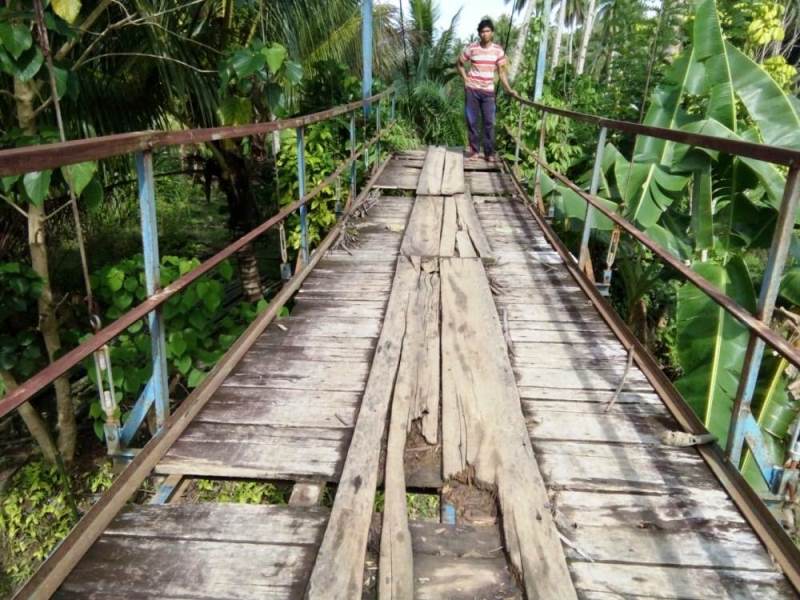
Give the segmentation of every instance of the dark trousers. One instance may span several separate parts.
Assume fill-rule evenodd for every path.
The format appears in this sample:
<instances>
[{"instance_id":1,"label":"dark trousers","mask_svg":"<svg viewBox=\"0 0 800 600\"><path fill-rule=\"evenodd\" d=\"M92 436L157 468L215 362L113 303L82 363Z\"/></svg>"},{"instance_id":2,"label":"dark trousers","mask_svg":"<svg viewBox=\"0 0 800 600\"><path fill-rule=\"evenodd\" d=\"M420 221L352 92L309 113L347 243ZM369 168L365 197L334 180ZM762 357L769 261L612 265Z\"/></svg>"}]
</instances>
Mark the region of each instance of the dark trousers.
<instances>
[{"instance_id":1,"label":"dark trousers","mask_svg":"<svg viewBox=\"0 0 800 600\"><path fill-rule=\"evenodd\" d=\"M466 98L465 111L468 129L470 149L474 152L480 152L481 134L480 119L483 118L483 148L486 156L492 156L495 151L495 134L494 130L496 106L494 93L465 88Z\"/></svg>"}]
</instances>

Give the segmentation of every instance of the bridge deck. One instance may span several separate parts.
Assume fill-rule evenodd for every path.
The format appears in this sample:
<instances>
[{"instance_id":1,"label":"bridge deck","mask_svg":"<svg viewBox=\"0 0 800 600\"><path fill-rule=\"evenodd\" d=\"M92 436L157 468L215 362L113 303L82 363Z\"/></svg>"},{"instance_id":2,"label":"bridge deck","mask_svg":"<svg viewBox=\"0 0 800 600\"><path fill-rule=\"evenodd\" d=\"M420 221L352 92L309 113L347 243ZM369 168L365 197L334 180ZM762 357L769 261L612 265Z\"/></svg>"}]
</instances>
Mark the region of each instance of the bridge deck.
<instances>
[{"instance_id":1,"label":"bridge deck","mask_svg":"<svg viewBox=\"0 0 800 600\"><path fill-rule=\"evenodd\" d=\"M679 428L643 373L633 366L613 410L604 411L625 370L626 350L564 268L562 261L520 202L513 198L509 177L481 160L466 161L462 175L468 196L382 196L354 226L358 240L328 254L304 283L291 314L270 326L160 463L158 473L188 476L339 483L345 463L360 458L347 453L378 349L387 340L387 306L403 267L401 253L410 256L420 278L427 272L441 288L435 336L419 346L424 354L436 343L435 394L441 420L422 436L429 412L424 412L405 444L405 487L439 494L454 451L465 461L476 451L452 444L452 413L465 422L463 436L485 431L500 455L505 440L488 430L448 392L470 380L502 376L504 361L510 365L516 385L487 387L483 399L499 412L508 397L521 400L520 419L532 444L531 484L548 502L537 504L535 494L521 499L541 523L552 521L561 536L554 553L563 553L578 598L781 598L795 595L696 450L663 445L658 434ZM301 598L306 591L331 516L341 507L212 504L129 505L85 556L57 594L64 598ZM458 513L459 525L410 521L414 595L419 598L521 598L530 585L527 574L508 563L510 531L526 531L518 499L502 480L509 467L500 457L495 490L501 508L469 505L474 496L453 496L453 481L442 492ZM409 152L396 155L375 185L380 190L418 190L426 152ZM456 310L447 300L458 297L460 285L485 268L497 313L470 331L447 329L480 308L482 286L474 287ZM365 598L374 596L381 543L381 517L372 517L365 566ZM412 291L399 304L407 321L406 344L416 311ZM502 326L499 352L491 350L493 321ZM477 362L456 365L453 352ZM394 460L377 447L382 467ZM467 347L485 335L488 348ZM487 468L479 464L474 474L480 480ZM391 496L387 479L387 511Z\"/></svg>"}]
</instances>

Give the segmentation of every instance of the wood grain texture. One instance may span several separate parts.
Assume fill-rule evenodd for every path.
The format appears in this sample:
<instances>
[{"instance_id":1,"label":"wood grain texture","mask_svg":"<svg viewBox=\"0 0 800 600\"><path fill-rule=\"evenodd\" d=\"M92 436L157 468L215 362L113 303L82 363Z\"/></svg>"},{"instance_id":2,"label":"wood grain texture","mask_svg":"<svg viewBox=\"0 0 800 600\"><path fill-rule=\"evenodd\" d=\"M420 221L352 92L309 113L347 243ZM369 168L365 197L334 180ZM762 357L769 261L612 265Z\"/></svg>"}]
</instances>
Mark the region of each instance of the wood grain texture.
<instances>
[{"instance_id":1,"label":"wood grain texture","mask_svg":"<svg viewBox=\"0 0 800 600\"><path fill-rule=\"evenodd\" d=\"M432 147L428 148L416 192L418 196L430 195L441 196L442 182L446 152L444 147Z\"/></svg>"},{"instance_id":2,"label":"wood grain texture","mask_svg":"<svg viewBox=\"0 0 800 600\"><path fill-rule=\"evenodd\" d=\"M455 255L456 233L458 228L457 219L457 214L454 197L448 196L444 198L443 222L440 243L439 256L447 257L451 257Z\"/></svg>"},{"instance_id":3,"label":"wood grain texture","mask_svg":"<svg viewBox=\"0 0 800 600\"><path fill-rule=\"evenodd\" d=\"M466 230L478 254L488 265L496 261L484 231L475 211L470 194L459 194L454 197L457 209L458 219L461 229Z\"/></svg>"},{"instance_id":4,"label":"wood grain texture","mask_svg":"<svg viewBox=\"0 0 800 600\"><path fill-rule=\"evenodd\" d=\"M461 151L446 150L441 188L441 195L446 196L456 194L463 194L465 191L464 166L464 157Z\"/></svg>"},{"instance_id":5,"label":"wood grain texture","mask_svg":"<svg viewBox=\"0 0 800 600\"><path fill-rule=\"evenodd\" d=\"M441 196L418 196L415 202L403 240L401 252L404 256L433 257L438 256L441 237L444 203Z\"/></svg>"},{"instance_id":6,"label":"wood grain texture","mask_svg":"<svg viewBox=\"0 0 800 600\"><path fill-rule=\"evenodd\" d=\"M359 597L361 593L366 546L377 482L380 453L396 374L400 359L409 295L417 285L418 272L408 259L400 256L384 323L345 463L328 525L306 591L306 597L312 599L346 599Z\"/></svg>"},{"instance_id":7,"label":"wood grain texture","mask_svg":"<svg viewBox=\"0 0 800 600\"><path fill-rule=\"evenodd\" d=\"M441 259L442 292L443 454L445 478L473 470L477 481L497 488L508 554L512 564L521 574L529 597L560 598L576 598L556 527L550 514L547 493L528 436L500 322L493 302L485 271L480 261L465 259Z\"/></svg>"}]
</instances>

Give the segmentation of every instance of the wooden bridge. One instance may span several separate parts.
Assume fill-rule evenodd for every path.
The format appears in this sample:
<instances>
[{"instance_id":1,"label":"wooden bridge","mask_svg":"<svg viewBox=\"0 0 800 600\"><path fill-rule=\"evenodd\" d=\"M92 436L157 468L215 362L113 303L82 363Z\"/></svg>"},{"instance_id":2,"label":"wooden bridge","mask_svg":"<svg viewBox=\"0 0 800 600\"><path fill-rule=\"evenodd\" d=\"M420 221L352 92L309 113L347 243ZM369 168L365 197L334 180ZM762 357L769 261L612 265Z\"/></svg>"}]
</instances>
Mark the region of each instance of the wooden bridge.
<instances>
[{"instance_id":1,"label":"wooden bridge","mask_svg":"<svg viewBox=\"0 0 800 600\"><path fill-rule=\"evenodd\" d=\"M229 351L200 387L184 402L22 590L18 597L243 599L250 598L442 598L453 599L558 598L788 598L797 595L796 549L715 445L695 445L700 428L670 383L579 267L507 166L464 157L459 150L432 147L393 155L375 169L368 183L306 263ZM288 506L188 502L182 492L197 477L294 483ZM0 402L6 413L200 276L193 273L154 296ZM91 140L73 144L73 162L175 143L200 143L204 137L195 133L185 139L119 136L110 150ZM63 146L43 150L0 153L0 174L34 164L43 169L64 159ZM409 519L407 492L438 495L442 517L432 520ZM302 187L299 201L202 266L203 273L309 200ZM302 118L212 134L233 137L314 122ZM127 503L144 480L155 474L161 483L150 505ZM360 108L359 103L313 117L318 120ZM276 318L282 305L295 301L289 317ZM348 165L360 158L354 145Z\"/></svg>"}]
</instances>

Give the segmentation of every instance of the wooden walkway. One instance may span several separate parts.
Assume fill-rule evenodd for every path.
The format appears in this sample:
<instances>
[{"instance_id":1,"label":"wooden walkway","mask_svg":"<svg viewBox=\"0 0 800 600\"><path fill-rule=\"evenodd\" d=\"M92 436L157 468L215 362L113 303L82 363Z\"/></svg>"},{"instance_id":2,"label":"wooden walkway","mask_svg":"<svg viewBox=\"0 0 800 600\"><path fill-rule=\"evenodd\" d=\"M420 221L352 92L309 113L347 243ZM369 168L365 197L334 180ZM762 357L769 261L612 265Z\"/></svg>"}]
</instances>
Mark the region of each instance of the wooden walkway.
<instances>
[{"instance_id":1,"label":"wooden walkway","mask_svg":"<svg viewBox=\"0 0 800 600\"><path fill-rule=\"evenodd\" d=\"M464 161L459 153L433 149L396 154L376 183L376 200L364 217L350 224L357 241L325 255L298 294L291 315L272 324L158 465L157 473L172 478L210 477L295 482L289 506L173 503L126 507L75 568L56 596L62 598L376 598L578 598L790 598L796 595L697 452L662 444L661 433L679 428L643 373L633 366L614 408L604 409L622 379L627 352L574 281L525 208L513 195L510 177L481 160ZM457 524L407 519L406 491L442 495L443 513L455 515ZM321 506L320 495L327 484L336 493L332 507ZM373 513L377 485L382 491L382 512Z\"/></svg>"}]
</instances>

